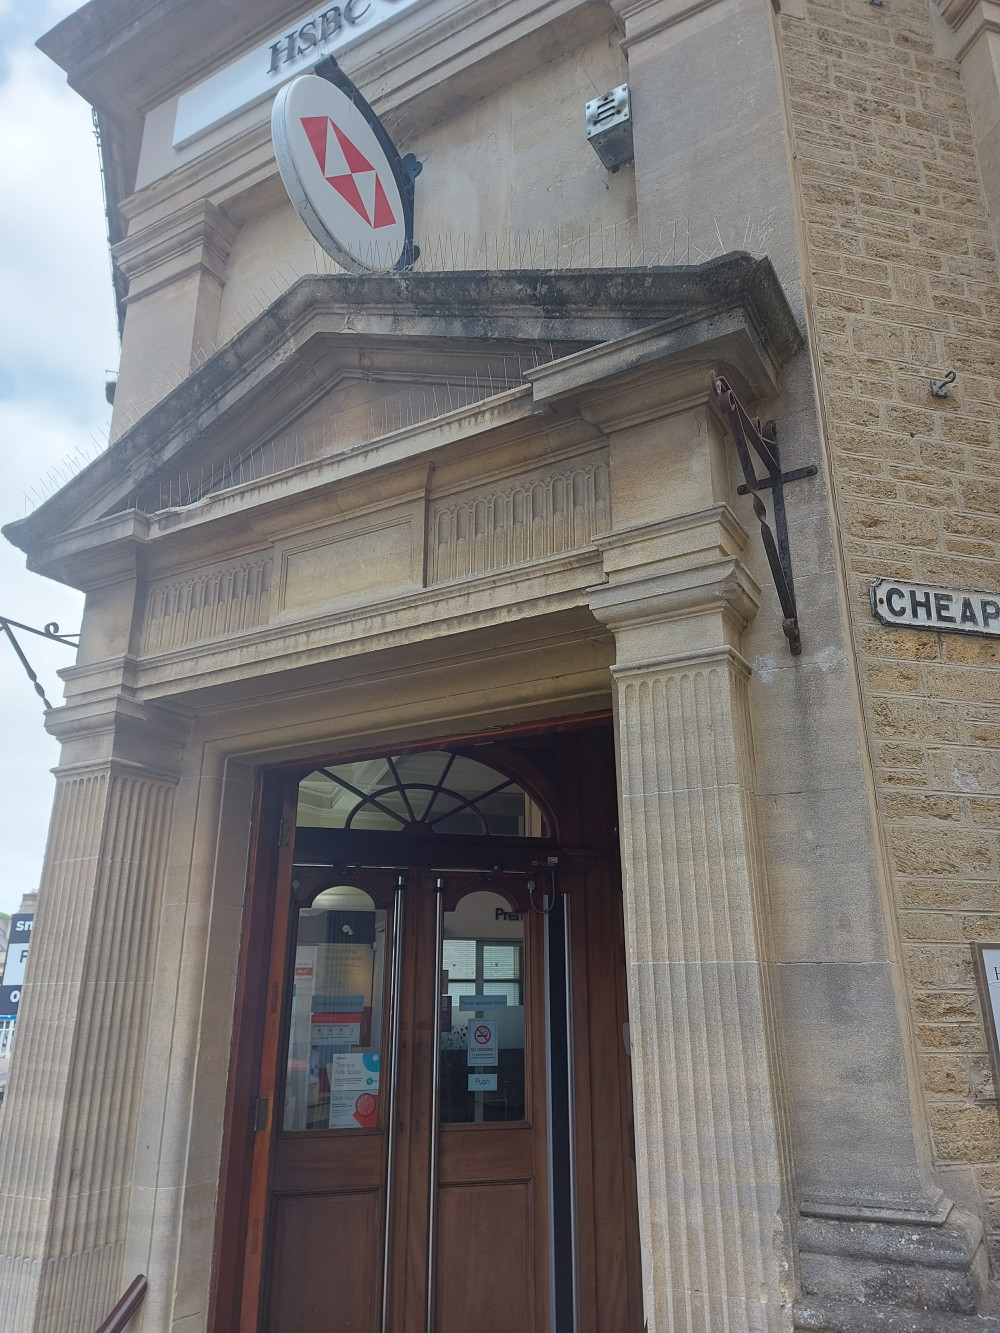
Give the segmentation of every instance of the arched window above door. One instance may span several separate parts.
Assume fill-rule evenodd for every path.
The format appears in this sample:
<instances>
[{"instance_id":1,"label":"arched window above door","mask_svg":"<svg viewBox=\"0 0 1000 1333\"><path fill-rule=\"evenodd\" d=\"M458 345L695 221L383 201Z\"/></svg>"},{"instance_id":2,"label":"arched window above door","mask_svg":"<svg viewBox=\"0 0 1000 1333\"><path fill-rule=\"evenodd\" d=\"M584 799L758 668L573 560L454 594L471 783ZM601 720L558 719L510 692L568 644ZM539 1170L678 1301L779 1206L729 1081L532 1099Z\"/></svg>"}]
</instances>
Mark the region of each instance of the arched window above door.
<instances>
[{"instance_id":1,"label":"arched window above door","mask_svg":"<svg viewBox=\"0 0 1000 1333\"><path fill-rule=\"evenodd\" d=\"M360 760L317 768L299 783L297 826L417 834L543 837L548 833L540 808L514 779L485 763L461 753L437 750Z\"/></svg>"}]
</instances>

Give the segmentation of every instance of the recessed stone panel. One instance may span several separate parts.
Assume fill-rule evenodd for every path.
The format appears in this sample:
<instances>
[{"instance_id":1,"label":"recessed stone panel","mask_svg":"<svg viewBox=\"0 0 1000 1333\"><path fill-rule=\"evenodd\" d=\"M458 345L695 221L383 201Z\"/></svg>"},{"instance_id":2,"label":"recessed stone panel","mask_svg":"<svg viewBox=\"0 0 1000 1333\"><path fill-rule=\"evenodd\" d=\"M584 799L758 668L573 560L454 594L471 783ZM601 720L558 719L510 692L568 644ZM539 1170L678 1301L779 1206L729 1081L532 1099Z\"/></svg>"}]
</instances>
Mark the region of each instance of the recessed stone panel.
<instances>
[{"instance_id":1,"label":"recessed stone panel","mask_svg":"<svg viewBox=\"0 0 1000 1333\"><path fill-rule=\"evenodd\" d=\"M410 518L406 516L387 524L365 528L343 536L332 536L328 528L310 544L286 550L282 563L280 607L283 612L330 602L373 600L377 589L386 597L414 586L413 532Z\"/></svg>"}]
</instances>

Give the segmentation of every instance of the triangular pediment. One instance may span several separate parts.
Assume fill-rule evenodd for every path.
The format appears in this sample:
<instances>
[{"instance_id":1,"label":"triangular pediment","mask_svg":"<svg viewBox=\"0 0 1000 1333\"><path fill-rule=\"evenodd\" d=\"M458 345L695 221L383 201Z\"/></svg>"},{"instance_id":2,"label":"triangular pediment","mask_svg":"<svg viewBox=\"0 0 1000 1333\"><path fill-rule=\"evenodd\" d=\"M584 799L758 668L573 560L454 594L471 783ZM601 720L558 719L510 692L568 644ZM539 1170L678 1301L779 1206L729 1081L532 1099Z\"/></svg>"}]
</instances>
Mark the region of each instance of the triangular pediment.
<instances>
[{"instance_id":1,"label":"triangular pediment","mask_svg":"<svg viewBox=\"0 0 1000 1333\"><path fill-rule=\"evenodd\" d=\"M135 508L147 513L190 503L221 490L352 450L412 426L454 413L526 386L529 372L586 344L434 336L426 334L344 333L317 332L297 350L290 362L235 402L182 450L165 451L152 475L136 476L127 494L105 513Z\"/></svg>"},{"instance_id":2,"label":"triangular pediment","mask_svg":"<svg viewBox=\"0 0 1000 1333\"><path fill-rule=\"evenodd\" d=\"M126 431L99 457L33 514L4 528L5 535L43 566L45 548L67 534L128 512L148 513L193 500L256 475L355 447L380 436L527 387L538 368L652 328L701 330L690 337L703 339L727 313L736 313L778 367L801 345L801 336L769 262L738 253L699 266L659 269L336 276L304 278Z\"/></svg>"}]
</instances>

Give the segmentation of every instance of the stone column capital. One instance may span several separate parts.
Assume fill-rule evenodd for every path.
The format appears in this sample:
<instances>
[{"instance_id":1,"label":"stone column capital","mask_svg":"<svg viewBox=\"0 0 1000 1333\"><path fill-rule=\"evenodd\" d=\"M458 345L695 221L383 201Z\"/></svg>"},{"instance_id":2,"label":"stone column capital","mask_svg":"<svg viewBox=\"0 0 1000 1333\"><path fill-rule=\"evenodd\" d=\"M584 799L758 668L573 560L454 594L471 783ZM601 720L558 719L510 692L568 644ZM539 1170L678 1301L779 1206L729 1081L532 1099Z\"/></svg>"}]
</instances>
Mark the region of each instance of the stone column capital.
<instances>
[{"instance_id":1,"label":"stone column capital","mask_svg":"<svg viewBox=\"0 0 1000 1333\"><path fill-rule=\"evenodd\" d=\"M743 630L759 609L761 590L739 557L749 537L729 506L721 503L698 513L597 536L594 540L603 557L606 582L588 590L592 613L617 636L619 670L633 663L662 660L663 625L674 624L677 651L687 653L737 651ZM678 626L684 622L683 638Z\"/></svg>"},{"instance_id":2,"label":"stone column capital","mask_svg":"<svg viewBox=\"0 0 1000 1333\"><path fill-rule=\"evenodd\" d=\"M625 34L621 47L627 52L630 47L713 7L721 0L609 0L611 8Z\"/></svg>"},{"instance_id":3,"label":"stone column capital","mask_svg":"<svg viewBox=\"0 0 1000 1333\"><path fill-rule=\"evenodd\" d=\"M977 31L991 23L995 26L998 16L998 6L995 0L934 0L936 7L952 30L956 31L965 24L966 20L971 18L972 24Z\"/></svg>"},{"instance_id":4,"label":"stone column capital","mask_svg":"<svg viewBox=\"0 0 1000 1333\"><path fill-rule=\"evenodd\" d=\"M950 30L942 43L947 57L959 62L970 115L974 144L987 204L994 243L1000 252L1000 160L997 153L1000 139L1000 11L998 0L935 0L936 7Z\"/></svg>"},{"instance_id":5,"label":"stone column capital","mask_svg":"<svg viewBox=\"0 0 1000 1333\"><path fill-rule=\"evenodd\" d=\"M996 0L935 0L936 6L953 34L949 56L964 64L972 49L983 35L1000 34L1000 2ZM978 70L974 73L972 85L968 90L972 102L988 89L980 87L983 71ZM973 104L973 122L984 120L984 108ZM986 68L995 69L995 58L990 57Z\"/></svg>"},{"instance_id":6,"label":"stone column capital","mask_svg":"<svg viewBox=\"0 0 1000 1333\"><path fill-rule=\"evenodd\" d=\"M114 770L133 776L157 777L175 782L179 774L185 745L192 723L190 715L178 708L136 700L121 690L106 697L70 703L46 715L46 729L62 743L62 759L55 772L60 777L97 769Z\"/></svg>"},{"instance_id":7,"label":"stone column capital","mask_svg":"<svg viewBox=\"0 0 1000 1333\"><path fill-rule=\"evenodd\" d=\"M118 243L113 249L113 256L129 280L128 300L132 301L195 271L204 271L222 285L229 253L238 232L238 226L210 200L201 199L155 221Z\"/></svg>"}]
</instances>

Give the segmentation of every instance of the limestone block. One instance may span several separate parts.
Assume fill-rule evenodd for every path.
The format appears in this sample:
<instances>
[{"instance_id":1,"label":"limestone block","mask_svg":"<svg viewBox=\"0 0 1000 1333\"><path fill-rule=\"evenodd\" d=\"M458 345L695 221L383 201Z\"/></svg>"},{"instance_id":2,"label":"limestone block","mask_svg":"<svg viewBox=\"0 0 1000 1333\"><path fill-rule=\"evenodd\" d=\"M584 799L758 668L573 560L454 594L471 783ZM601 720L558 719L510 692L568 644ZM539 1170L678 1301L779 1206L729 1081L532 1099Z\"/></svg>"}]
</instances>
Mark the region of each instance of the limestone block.
<instances>
[{"instance_id":1,"label":"limestone block","mask_svg":"<svg viewBox=\"0 0 1000 1333\"><path fill-rule=\"evenodd\" d=\"M383 597L419 586L422 555L410 516L390 512L364 523L344 525L348 530L324 529L281 546L277 595L279 612L291 612L303 607L329 603L341 604L361 600L378 590Z\"/></svg>"},{"instance_id":2,"label":"limestone block","mask_svg":"<svg viewBox=\"0 0 1000 1333\"><path fill-rule=\"evenodd\" d=\"M730 499L723 432L707 405L615 432L611 438L611 494L616 526L631 528L681 515L695 513ZM707 397L708 376L704 377Z\"/></svg>"},{"instance_id":3,"label":"limestone block","mask_svg":"<svg viewBox=\"0 0 1000 1333\"><path fill-rule=\"evenodd\" d=\"M776 968L782 1012L790 1017L782 1035L789 1068L796 1072L789 1085L796 1131L796 1173L801 1198L810 1209L870 1209L925 1218L935 1215L941 1191L925 1184L911 1118L892 971L888 962L802 962Z\"/></svg>"},{"instance_id":4,"label":"limestone block","mask_svg":"<svg viewBox=\"0 0 1000 1333\"><path fill-rule=\"evenodd\" d=\"M678 255L676 262L698 262L701 246L716 246L721 235L726 249L766 249L780 269L798 264L791 186L770 15L766 7L734 0L693 8L679 0L614 0L613 6L623 22L632 96L638 209L640 218L679 218L682 247L691 235L695 249ZM749 85L755 89L752 100L742 94ZM763 244L754 239L763 231L768 235Z\"/></svg>"}]
</instances>

